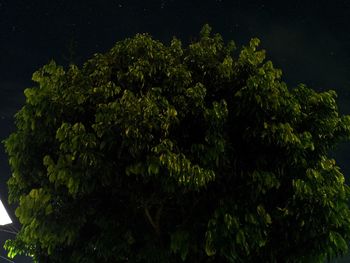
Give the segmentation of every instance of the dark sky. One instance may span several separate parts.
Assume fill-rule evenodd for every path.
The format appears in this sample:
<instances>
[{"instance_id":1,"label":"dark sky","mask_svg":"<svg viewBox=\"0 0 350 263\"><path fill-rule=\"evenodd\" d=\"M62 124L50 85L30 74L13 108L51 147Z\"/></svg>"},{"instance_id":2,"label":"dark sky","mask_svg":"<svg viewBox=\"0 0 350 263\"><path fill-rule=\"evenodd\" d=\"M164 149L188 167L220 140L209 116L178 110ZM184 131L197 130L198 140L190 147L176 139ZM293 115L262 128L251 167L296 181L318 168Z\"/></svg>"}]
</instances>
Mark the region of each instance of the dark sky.
<instances>
[{"instance_id":1,"label":"dark sky","mask_svg":"<svg viewBox=\"0 0 350 263\"><path fill-rule=\"evenodd\" d=\"M106 52L115 42L134 35L139 32L148 32L155 38L168 43L174 35L186 42L197 35L204 23L208 23L227 40L233 39L239 45L246 44L252 36L262 39L262 46L276 66L283 70L285 81L291 88L301 82L319 91L333 89L337 91L340 111L345 114L350 114L350 0L270 1L227 0L203 0L199 1L183 0L61 0L0 0L0 140L5 139L13 129L13 114L19 110L24 101L23 90L32 86L31 77L32 73L52 59L64 65L72 58L79 64L97 52ZM350 178L350 144L342 144L333 154L346 177ZM6 203L7 194L6 182L10 175L7 159L2 146L0 150L0 198ZM8 236L0 232L0 246ZM14 262L31 262L20 258ZM13 206L10 213L14 219Z\"/></svg>"}]
</instances>

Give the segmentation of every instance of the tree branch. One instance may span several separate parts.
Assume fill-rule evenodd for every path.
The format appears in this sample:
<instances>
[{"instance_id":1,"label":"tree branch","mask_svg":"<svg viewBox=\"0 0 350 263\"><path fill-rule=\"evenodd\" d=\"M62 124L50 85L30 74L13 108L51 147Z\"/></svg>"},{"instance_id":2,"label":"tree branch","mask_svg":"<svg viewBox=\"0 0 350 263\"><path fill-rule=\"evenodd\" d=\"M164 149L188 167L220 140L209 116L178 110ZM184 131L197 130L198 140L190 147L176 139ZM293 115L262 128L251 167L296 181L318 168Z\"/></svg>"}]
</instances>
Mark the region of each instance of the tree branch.
<instances>
[{"instance_id":1,"label":"tree branch","mask_svg":"<svg viewBox=\"0 0 350 263\"><path fill-rule=\"evenodd\" d=\"M155 222L153 219L150 213L147 205L144 206L144 208L145 214L148 220L154 229L157 235L160 236L160 220L161 212L163 207L163 203L158 209L156 213L155 220Z\"/></svg>"}]
</instances>

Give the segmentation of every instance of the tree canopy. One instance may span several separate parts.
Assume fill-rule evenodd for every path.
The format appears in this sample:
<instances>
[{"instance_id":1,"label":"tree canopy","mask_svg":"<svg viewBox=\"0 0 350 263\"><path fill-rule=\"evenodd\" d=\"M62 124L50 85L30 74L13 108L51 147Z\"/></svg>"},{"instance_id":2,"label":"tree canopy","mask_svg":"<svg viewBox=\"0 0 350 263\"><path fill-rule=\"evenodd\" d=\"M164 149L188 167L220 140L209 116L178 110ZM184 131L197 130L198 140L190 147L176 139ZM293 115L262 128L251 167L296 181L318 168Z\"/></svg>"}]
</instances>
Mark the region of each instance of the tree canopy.
<instances>
[{"instance_id":1,"label":"tree canopy","mask_svg":"<svg viewBox=\"0 0 350 263\"><path fill-rule=\"evenodd\" d=\"M37 262L173 262L319 262L346 253L350 235L349 188L340 169L329 155L329 151L342 141L350 138L350 116L341 116L338 112L335 91L318 92L302 84L290 89L281 79L282 72L265 59L265 51L258 48L259 40L255 38L241 48L236 48L234 41L225 42L219 34L213 34L206 24L201 30L199 39L184 47L179 39L174 38L168 46L144 33L116 43L112 49L104 54L96 54L81 66L71 65L65 68L52 61L34 73L32 78L36 86L25 90L26 103L15 116L17 130L4 141L13 175L8 182L10 201L17 204L16 215L23 226L15 239L7 241L6 246L10 256L21 254L31 255Z\"/></svg>"}]
</instances>

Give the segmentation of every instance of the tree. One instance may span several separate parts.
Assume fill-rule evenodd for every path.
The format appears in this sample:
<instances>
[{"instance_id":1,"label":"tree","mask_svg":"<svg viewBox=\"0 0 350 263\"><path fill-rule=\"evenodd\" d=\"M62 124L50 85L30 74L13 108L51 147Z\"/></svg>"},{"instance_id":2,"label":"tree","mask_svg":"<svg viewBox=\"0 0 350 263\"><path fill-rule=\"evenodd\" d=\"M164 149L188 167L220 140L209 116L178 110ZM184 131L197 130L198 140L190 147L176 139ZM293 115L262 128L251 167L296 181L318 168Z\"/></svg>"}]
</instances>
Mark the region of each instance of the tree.
<instances>
[{"instance_id":1,"label":"tree","mask_svg":"<svg viewBox=\"0 0 350 263\"><path fill-rule=\"evenodd\" d=\"M349 189L339 168L327 153L339 142L350 138L350 116L339 116L334 91L317 92L302 84L290 90L281 79L281 70L275 69L270 61L265 61L265 52L258 49L259 40L255 38L238 52L233 41L225 43L219 34L212 35L210 26L206 25L201 30L199 40L183 48L181 42L174 37L169 47L145 34L121 41L105 54L96 54L81 67L70 65L66 70L52 62L32 74L37 87L25 89L26 103L16 115L16 131L6 139L5 144L13 174L8 183L10 201L19 204L15 214L23 225L16 239L7 241L6 246L10 256L20 253L30 255L38 262L307 262L317 262L346 253L350 234Z\"/></svg>"}]
</instances>

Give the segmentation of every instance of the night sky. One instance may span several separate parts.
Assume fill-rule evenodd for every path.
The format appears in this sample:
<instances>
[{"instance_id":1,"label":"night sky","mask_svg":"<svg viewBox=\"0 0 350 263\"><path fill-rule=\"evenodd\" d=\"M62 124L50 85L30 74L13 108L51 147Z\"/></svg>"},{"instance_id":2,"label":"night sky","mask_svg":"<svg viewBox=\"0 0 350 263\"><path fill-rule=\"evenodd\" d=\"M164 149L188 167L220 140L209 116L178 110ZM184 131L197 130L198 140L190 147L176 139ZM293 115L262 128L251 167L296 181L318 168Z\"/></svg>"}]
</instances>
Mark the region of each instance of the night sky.
<instances>
[{"instance_id":1,"label":"night sky","mask_svg":"<svg viewBox=\"0 0 350 263\"><path fill-rule=\"evenodd\" d=\"M20 109L24 102L23 90L34 85L31 81L31 74L52 59L62 65L67 65L70 61L80 64L97 52L104 52L111 48L115 42L142 32L148 32L155 38L168 44L172 37L176 36L186 43L198 35L202 26L207 23L227 41L233 39L238 46L247 44L250 38L257 37L261 39L263 48L267 50L267 54L277 68L282 68L284 75L283 79L291 89L301 82L318 91L333 89L337 91L339 108L342 114L350 114L350 0L279 1L211 0L192 1L188 0L100 0L26 0L0 0L0 140L5 139L14 130L13 115ZM6 202L7 197L6 182L11 174L2 144L0 150L0 197L10 210L11 218L15 218L13 211ZM350 142L339 146L333 154L346 177L350 179ZM9 235L0 232L0 247ZM19 257L15 262L31 262Z\"/></svg>"}]
</instances>

